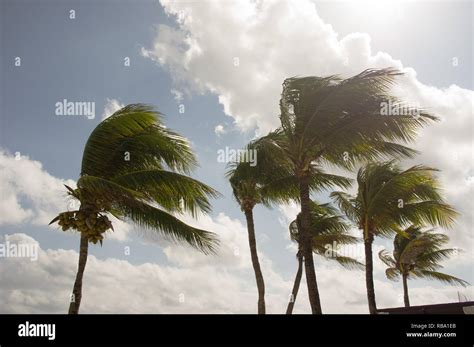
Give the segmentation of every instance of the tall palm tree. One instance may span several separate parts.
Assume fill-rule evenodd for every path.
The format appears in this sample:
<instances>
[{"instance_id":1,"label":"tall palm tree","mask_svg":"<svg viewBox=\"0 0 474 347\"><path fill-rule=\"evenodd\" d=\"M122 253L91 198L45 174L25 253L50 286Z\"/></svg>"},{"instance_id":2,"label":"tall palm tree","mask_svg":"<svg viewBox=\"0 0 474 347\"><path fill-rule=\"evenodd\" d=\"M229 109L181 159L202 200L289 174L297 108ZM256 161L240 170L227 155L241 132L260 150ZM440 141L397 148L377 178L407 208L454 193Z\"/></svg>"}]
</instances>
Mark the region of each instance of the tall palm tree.
<instances>
[{"instance_id":1,"label":"tall palm tree","mask_svg":"<svg viewBox=\"0 0 474 347\"><path fill-rule=\"evenodd\" d=\"M280 127L266 137L267 142L275 148L275 152L288 161L298 182L301 206L301 251L303 255L310 304L313 313L322 313L318 292L313 259L310 226L310 207L311 179L327 163L352 170L357 162L388 156L403 157L412 157L416 152L399 143L413 141L418 129L436 118L419 109L405 107L397 115L385 116L381 110L381 104L386 103L393 105L401 104L400 100L390 94L390 89L400 72L389 68L380 70L370 69L348 79L342 79L338 76L289 78L284 81L280 105Z\"/></svg>"},{"instance_id":2,"label":"tall palm tree","mask_svg":"<svg viewBox=\"0 0 474 347\"><path fill-rule=\"evenodd\" d=\"M256 241L253 211L254 207L258 204L262 204L268 207L273 203L284 203L289 201L292 197L297 199L297 191L295 186L287 182L291 177L287 166L276 157L271 155L261 143L258 139L247 145L246 151L255 151L255 158L257 161L252 163L244 158L236 158L237 160L228 164L226 175L231 185L234 197L244 213L246 218L251 259L256 279L258 294L258 304L257 306L258 314L265 314L266 310L265 305L265 287L264 280L259 261ZM282 185L286 182L285 186Z\"/></svg>"},{"instance_id":3,"label":"tall palm tree","mask_svg":"<svg viewBox=\"0 0 474 347\"><path fill-rule=\"evenodd\" d=\"M80 206L77 211L63 212L53 219L50 224L56 222L65 230L72 228L80 232L80 247L78 269L73 289L73 294L69 309L70 314L78 314L82 296L82 281L87 259L89 242L102 243L105 231L113 228L108 216L112 215L118 218L130 221L142 228L160 232L165 236L175 241L184 241L207 254L214 252L218 241L213 233L190 226L179 220L175 215L187 212L194 216L200 212L209 212L211 207L208 198L219 196L214 189L186 175L197 165L195 157L186 139L163 126L161 115L149 106L141 104L132 104L123 108L101 122L92 132L85 146L80 177L77 183L77 190L66 186L69 197L79 200Z\"/></svg>"},{"instance_id":4,"label":"tall palm tree","mask_svg":"<svg viewBox=\"0 0 474 347\"><path fill-rule=\"evenodd\" d=\"M411 225L404 230L397 233L394 239L393 257L385 250L379 251L379 257L386 266L387 264L386 275L389 280L397 280L401 277L403 282L404 300L405 308L410 306L408 290L408 279L415 278L426 278L441 281L450 284L459 284L465 287L468 283L462 279L437 271L443 267L439 264L441 260L448 258L458 250L450 248L443 248L449 240L448 236L438 233L433 233L432 230L422 231L420 227Z\"/></svg>"},{"instance_id":5,"label":"tall palm tree","mask_svg":"<svg viewBox=\"0 0 474 347\"><path fill-rule=\"evenodd\" d=\"M312 201L311 204L311 228L313 252L327 259L331 259L336 261L343 266L350 269L357 268L363 268L363 265L353 258L341 255L334 246L358 243L359 239L348 234L349 225L344 220L343 216L337 214L337 210L328 204L318 204ZM303 257L299 248L297 253L298 267L292 291L291 298L287 307L286 314L292 314L299 288L302 274ZM301 225L301 213L299 213L296 219L290 223L289 228L291 240L298 242Z\"/></svg>"},{"instance_id":6,"label":"tall palm tree","mask_svg":"<svg viewBox=\"0 0 474 347\"><path fill-rule=\"evenodd\" d=\"M235 199L239 204L246 217L252 262L256 278L259 295L258 308L258 313L265 313L264 289L264 281L258 260L253 213L253 209L257 203L269 207L276 204L287 203L291 201L299 201L298 180L292 167L285 158L281 157L272 145L268 144L266 137L251 142L246 147L246 151L256 151L258 160L255 164L248 161L236 161L229 164L226 176L230 181ZM328 174L318 168L311 178L309 185L313 191L330 188L335 186L346 187L350 185L351 180L341 176Z\"/></svg>"},{"instance_id":7,"label":"tall palm tree","mask_svg":"<svg viewBox=\"0 0 474 347\"><path fill-rule=\"evenodd\" d=\"M373 269L372 246L375 236L388 236L399 227L409 223L417 225L426 225L448 227L452 225L457 214L451 206L445 203L440 193L440 189L437 181L433 174L436 170L419 164L403 171L393 160L381 163L371 163L359 169L357 176L358 189L356 197L343 192L332 192L331 196L339 207L349 219L353 221L363 233L365 253L366 271L366 282L369 311L372 315L377 312L373 279Z\"/></svg>"}]
</instances>

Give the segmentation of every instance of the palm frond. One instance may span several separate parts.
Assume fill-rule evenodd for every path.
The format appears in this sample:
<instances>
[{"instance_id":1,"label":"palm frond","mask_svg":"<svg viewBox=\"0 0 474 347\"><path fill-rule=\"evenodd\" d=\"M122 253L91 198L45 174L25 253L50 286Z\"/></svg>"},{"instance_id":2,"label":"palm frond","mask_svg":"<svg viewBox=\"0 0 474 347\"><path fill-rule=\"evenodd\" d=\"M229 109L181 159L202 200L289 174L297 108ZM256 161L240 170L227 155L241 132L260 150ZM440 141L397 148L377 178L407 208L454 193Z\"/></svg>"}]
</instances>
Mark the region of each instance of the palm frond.
<instances>
[{"instance_id":1,"label":"palm frond","mask_svg":"<svg viewBox=\"0 0 474 347\"><path fill-rule=\"evenodd\" d=\"M434 271L424 270L419 270L419 277L430 278L428 279L433 279L449 284L458 284L464 287L468 285L469 283L459 278L446 274Z\"/></svg>"},{"instance_id":2,"label":"palm frond","mask_svg":"<svg viewBox=\"0 0 474 347\"><path fill-rule=\"evenodd\" d=\"M162 125L161 114L148 105L140 104L132 104L121 109L100 123L91 134L85 146L82 162L81 176L89 175L106 178L111 178L118 174L132 170L139 170L147 168L161 168L165 165L172 169L188 173L197 165L196 160L187 140Z\"/></svg>"},{"instance_id":3,"label":"palm frond","mask_svg":"<svg viewBox=\"0 0 474 347\"><path fill-rule=\"evenodd\" d=\"M426 252L420 255L417 259L417 263L421 264L438 263L444 260L448 259L453 255L457 254L461 250L452 248L447 248L449 249L439 249L432 251Z\"/></svg>"},{"instance_id":4,"label":"palm frond","mask_svg":"<svg viewBox=\"0 0 474 347\"><path fill-rule=\"evenodd\" d=\"M355 222L359 220L360 216L360 211L356 208L355 203L355 199L345 192L335 191L330 194L330 197L344 214L352 221Z\"/></svg>"},{"instance_id":5,"label":"palm frond","mask_svg":"<svg viewBox=\"0 0 474 347\"><path fill-rule=\"evenodd\" d=\"M90 196L94 196L103 201L115 204L123 204L132 203L136 201L147 200L146 194L130 189L112 181L103 178L91 176L81 176L77 183L79 189Z\"/></svg>"},{"instance_id":6,"label":"palm frond","mask_svg":"<svg viewBox=\"0 0 474 347\"><path fill-rule=\"evenodd\" d=\"M347 269L353 270L355 269L359 270L363 270L366 266L362 263L353 258L345 256L340 255L337 251L332 250L332 255L330 258L326 257L323 257L327 260L333 260L337 262L338 264ZM318 251L317 254L321 254Z\"/></svg>"},{"instance_id":7,"label":"palm frond","mask_svg":"<svg viewBox=\"0 0 474 347\"><path fill-rule=\"evenodd\" d=\"M120 206L118 208L122 214L140 227L148 230L160 232L166 237L174 241L179 242L183 241L196 248L206 254L211 254L216 253L216 248L219 243L215 234L213 233L190 226L181 221L174 216L162 210L144 203L138 203Z\"/></svg>"},{"instance_id":8,"label":"palm frond","mask_svg":"<svg viewBox=\"0 0 474 347\"><path fill-rule=\"evenodd\" d=\"M391 267L392 268L387 268L385 272L386 276L389 280L393 280L394 281L398 280L400 276L400 272L397 268Z\"/></svg>"},{"instance_id":9,"label":"palm frond","mask_svg":"<svg viewBox=\"0 0 474 347\"><path fill-rule=\"evenodd\" d=\"M395 267L396 265L396 263L394 259L390 256L389 252L385 250L381 250L379 253L379 257L380 259L386 266L391 267Z\"/></svg>"},{"instance_id":10,"label":"palm frond","mask_svg":"<svg viewBox=\"0 0 474 347\"><path fill-rule=\"evenodd\" d=\"M190 212L194 217L198 211L209 212L211 208L208 197L216 198L220 196L218 192L207 185L187 176L175 172L163 170L142 170L140 171L130 172L116 177L113 181L124 187L128 188L146 195L149 200L155 202L169 210L179 211L181 210Z\"/></svg>"}]
</instances>

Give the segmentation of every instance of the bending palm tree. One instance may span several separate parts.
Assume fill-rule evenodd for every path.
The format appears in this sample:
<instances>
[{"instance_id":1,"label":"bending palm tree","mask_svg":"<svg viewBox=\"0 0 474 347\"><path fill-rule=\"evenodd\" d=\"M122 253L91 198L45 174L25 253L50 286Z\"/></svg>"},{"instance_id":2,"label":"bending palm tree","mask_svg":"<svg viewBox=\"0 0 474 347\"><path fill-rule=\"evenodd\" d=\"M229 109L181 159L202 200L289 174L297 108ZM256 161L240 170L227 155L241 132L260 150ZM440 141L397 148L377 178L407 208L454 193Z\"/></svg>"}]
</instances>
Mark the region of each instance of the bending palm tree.
<instances>
[{"instance_id":1,"label":"bending palm tree","mask_svg":"<svg viewBox=\"0 0 474 347\"><path fill-rule=\"evenodd\" d=\"M359 239L348 234L347 232L349 227L344 221L342 216L338 215L336 209L327 204L318 205L317 203L311 201L311 228L313 248L313 252L328 259L333 259L343 266L351 269L364 267L361 263L352 258L340 255L333 247L335 245L344 245L357 243ZM286 314L292 314L297 295L299 288L302 275L302 269L303 257L299 249L297 253L298 264L298 268L293 287L290 301L289 301ZM294 241L298 242L301 225L301 212L295 220L291 222L289 227L290 233L290 238Z\"/></svg>"},{"instance_id":2,"label":"bending palm tree","mask_svg":"<svg viewBox=\"0 0 474 347\"><path fill-rule=\"evenodd\" d=\"M388 266L386 273L387 278L391 280L397 280L400 276L402 277L404 294L404 303L405 307L410 307L407 281L411 278L425 278L437 280L450 284L459 284L465 287L468 283L462 279L443 273L437 271L442 267L439 263L441 260L446 259L456 251L455 249L441 248L450 240L446 235L433 233L430 230L423 232L420 227L411 226L395 235L393 257L385 250L379 251L379 257L383 263Z\"/></svg>"},{"instance_id":3,"label":"bending palm tree","mask_svg":"<svg viewBox=\"0 0 474 347\"><path fill-rule=\"evenodd\" d=\"M296 187L289 184L284 188L281 183L286 180L291 174L287 168L279 162L277 158L268 153L258 140L249 144L246 149L248 151L256 151L257 165L242 160L230 163L226 175L231 184L234 196L236 200L239 204L246 217L249 243L252 263L255 274L258 292L258 314L265 314L265 288L263 275L260 266L257 249L253 213L253 209L255 205L260 203L268 206L272 203L284 203L289 201L291 197L296 198L297 194Z\"/></svg>"},{"instance_id":4,"label":"bending palm tree","mask_svg":"<svg viewBox=\"0 0 474 347\"><path fill-rule=\"evenodd\" d=\"M175 217L174 213L190 212L194 216L199 212L210 212L208 197L215 197L219 194L208 186L185 175L197 165L196 160L185 138L165 128L162 124L160 114L147 105L135 104L126 106L103 121L94 129L86 144L83 155L81 173L75 190L67 186L69 195L80 202L80 210L61 213L49 223L57 222L64 231L71 228L81 232L78 270L69 309L70 314L78 314L82 296L82 281L88 255L88 242L102 243L104 233L113 227L107 215L113 215L119 218L128 220L145 229L155 230L176 241L184 241L207 254L214 252L217 241L213 233L189 226Z\"/></svg>"},{"instance_id":5,"label":"bending palm tree","mask_svg":"<svg viewBox=\"0 0 474 347\"><path fill-rule=\"evenodd\" d=\"M337 76L292 78L286 79L283 84L283 90L280 102L280 115L281 127L266 137L268 144L273 146L277 154L288 161L298 182L301 206L301 251L304 257L305 272L311 309L313 313L322 313L319 297L313 259L310 226L310 198L312 177L327 163L346 168L352 169L356 163L362 160L369 160L385 156L410 157L417 152L395 142L410 142L416 137L416 130L436 118L420 110L407 107L402 108L407 113L390 116L382 115L381 108L382 103L400 104L399 100L389 94L390 88L399 72L393 69L375 70L371 69L344 80Z\"/></svg>"},{"instance_id":6,"label":"bending palm tree","mask_svg":"<svg viewBox=\"0 0 474 347\"><path fill-rule=\"evenodd\" d=\"M381 163L372 163L360 169L357 176L358 191L355 197L349 195L343 192L333 192L331 196L348 218L354 222L363 233L365 250L366 270L366 282L369 310L372 315L377 312L373 279L373 269L372 246L375 236L388 236L401 225L408 223L419 225L427 225L447 227L452 225L457 214L454 209L443 201L437 181L433 176L434 169L420 165L404 170L395 165L393 161Z\"/></svg>"},{"instance_id":7,"label":"bending palm tree","mask_svg":"<svg viewBox=\"0 0 474 347\"><path fill-rule=\"evenodd\" d=\"M239 161L230 164L226 175L229 179L236 199L246 216L252 261L256 277L259 296L258 313L265 313L264 298L264 282L258 260L253 217L253 207L260 203L268 207L274 204L286 203L292 200L299 201L298 180L292 167L285 158L280 156L273 146L269 145L265 137L250 143L247 147L247 151L255 150L258 156L257 164L252 166L252 163ZM346 187L350 186L350 179L335 175L327 174L316 168L309 184L311 189L315 191L335 186Z\"/></svg>"}]
</instances>

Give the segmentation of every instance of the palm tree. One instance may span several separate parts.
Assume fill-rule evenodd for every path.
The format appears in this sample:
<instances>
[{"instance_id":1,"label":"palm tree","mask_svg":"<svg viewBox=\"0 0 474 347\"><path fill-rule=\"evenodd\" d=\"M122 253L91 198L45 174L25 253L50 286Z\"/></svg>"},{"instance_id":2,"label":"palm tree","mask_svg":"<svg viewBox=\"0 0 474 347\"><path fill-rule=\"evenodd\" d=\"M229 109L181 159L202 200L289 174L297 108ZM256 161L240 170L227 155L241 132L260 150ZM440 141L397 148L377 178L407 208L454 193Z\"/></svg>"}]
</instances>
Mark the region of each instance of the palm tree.
<instances>
[{"instance_id":1,"label":"palm tree","mask_svg":"<svg viewBox=\"0 0 474 347\"><path fill-rule=\"evenodd\" d=\"M352 170L357 162L374 159L386 156L410 157L417 153L397 142L408 142L414 140L418 129L436 118L419 109L404 107L404 112L390 116L383 115L380 108L383 103L397 105L402 102L390 95L390 88L400 74L397 70L389 69L369 69L351 78L343 79L337 76L289 78L284 81L280 105L280 127L266 137L268 144L274 147L275 153L288 161L298 182L301 206L301 251L303 255L310 304L313 313L322 313L317 287L316 276L313 259L310 226L310 194L312 190L310 185L312 178L327 163Z\"/></svg>"},{"instance_id":2,"label":"palm tree","mask_svg":"<svg viewBox=\"0 0 474 347\"><path fill-rule=\"evenodd\" d=\"M345 267L350 269L362 267L364 265L352 258L341 255L334 247L336 245L344 245L357 243L359 239L348 234L349 225L344 220L342 216L337 214L337 210L328 204L318 204L312 201L311 204L311 228L313 248L314 253L328 259L336 260L340 264ZM298 267L295 279L290 300L285 314L292 314L300 284L302 273L303 257L299 248L297 253ZM301 213L299 213L296 219L290 223L289 228L291 240L298 242L301 225Z\"/></svg>"},{"instance_id":3,"label":"palm tree","mask_svg":"<svg viewBox=\"0 0 474 347\"><path fill-rule=\"evenodd\" d=\"M258 159L256 163L238 160L229 164L226 176L230 181L235 199L239 204L246 217L252 262L256 278L259 295L258 308L258 313L265 313L264 292L264 282L259 263L255 238L255 232L253 210L256 204L261 204L267 207L277 204L287 203L291 201L299 201L298 180L291 165L275 151L274 147L268 144L266 137L251 142L246 146L246 151L256 151ZM309 184L312 190L317 191L335 186L346 187L350 185L351 180L342 176L328 174L321 170L315 170Z\"/></svg>"},{"instance_id":4,"label":"palm tree","mask_svg":"<svg viewBox=\"0 0 474 347\"><path fill-rule=\"evenodd\" d=\"M432 230L422 231L420 227L411 225L403 231L399 231L394 239L393 257L385 250L379 251L379 257L386 266L387 264L386 275L389 280L398 280L400 276L402 277L404 294L404 301L405 307L410 307L407 281L411 278L426 278L441 281L450 284L459 284L465 287L468 283L462 279L437 271L442 267L439 263L441 260L446 259L458 250L450 248L443 248L449 240L448 236L438 233L433 233Z\"/></svg>"},{"instance_id":5,"label":"palm tree","mask_svg":"<svg viewBox=\"0 0 474 347\"><path fill-rule=\"evenodd\" d=\"M247 145L246 151L255 151L255 158L258 159L256 163L252 163L244 158L236 158L236 161L229 163L226 175L230 182L233 192L234 197L244 213L246 218L251 259L256 279L258 294L258 314L265 314L266 310L265 305L265 287L264 280L259 261L256 242L253 209L258 204L262 204L268 207L273 203L283 203L288 202L292 197L297 199L297 192L296 187L289 182L283 187L283 183L291 179L289 169L275 157L266 151L265 147L261 145L260 141L256 140Z\"/></svg>"},{"instance_id":6,"label":"palm tree","mask_svg":"<svg viewBox=\"0 0 474 347\"><path fill-rule=\"evenodd\" d=\"M381 163L371 163L359 169L357 176L358 188L356 197L343 192L334 192L330 195L348 218L354 222L363 233L365 251L366 271L366 284L369 308L369 312L373 315L377 312L373 279L373 269L372 246L375 236L388 236L399 227L409 223L417 225L427 225L449 227L453 224L456 213L454 209L443 201L437 181L433 175L436 170L419 164L403 171L393 160Z\"/></svg>"},{"instance_id":7,"label":"palm tree","mask_svg":"<svg viewBox=\"0 0 474 347\"><path fill-rule=\"evenodd\" d=\"M88 254L88 242L102 243L105 231L113 228L108 216L112 215L118 218L131 221L142 228L160 232L165 236L175 241L184 241L207 254L215 252L217 240L213 233L195 228L180 221L175 215L188 212L193 216L200 212L209 212L211 207L207 197L217 197L218 193L210 187L186 175L197 165L195 157L186 139L162 125L161 115L149 106L141 104L132 104L123 108L101 122L92 132L85 146L80 177L77 183L77 190L66 186L68 195L81 203L77 211L63 212L53 219L50 224L57 221L64 231L71 228L80 232L80 247L78 268L69 309L70 314L78 314L82 296L82 282Z\"/></svg>"}]
</instances>

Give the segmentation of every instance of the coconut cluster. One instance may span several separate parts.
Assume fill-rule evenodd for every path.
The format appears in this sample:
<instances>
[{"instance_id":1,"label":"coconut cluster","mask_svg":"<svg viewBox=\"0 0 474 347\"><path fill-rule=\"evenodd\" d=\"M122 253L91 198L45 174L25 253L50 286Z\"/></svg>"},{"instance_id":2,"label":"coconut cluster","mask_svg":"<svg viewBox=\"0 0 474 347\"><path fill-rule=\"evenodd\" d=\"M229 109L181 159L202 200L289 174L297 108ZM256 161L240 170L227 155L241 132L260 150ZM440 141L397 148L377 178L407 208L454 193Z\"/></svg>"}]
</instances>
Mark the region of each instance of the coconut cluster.
<instances>
[{"instance_id":1,"label":"coconut cluster","mask_svg":"<svg viewBox=\"0 0 474 347\"><path fill-rule=\"evenodd\" d=\"M104 215L102 215L97 212L75 211L71 212L64 212L58 215L58 223L64 232L72 228L84 234L88 237L89 242L96 243L103 240L103 234L112 227L111 221Z\"/></svg>"}]
</instances>

